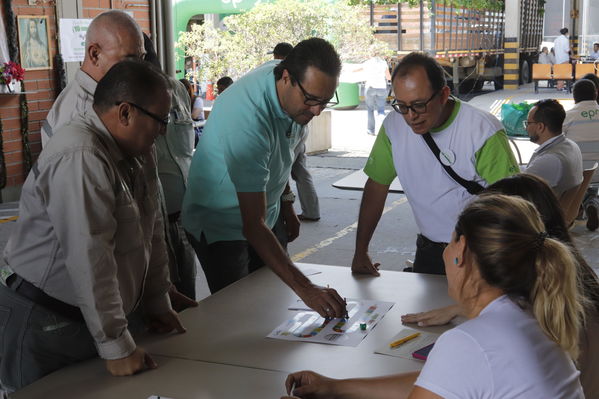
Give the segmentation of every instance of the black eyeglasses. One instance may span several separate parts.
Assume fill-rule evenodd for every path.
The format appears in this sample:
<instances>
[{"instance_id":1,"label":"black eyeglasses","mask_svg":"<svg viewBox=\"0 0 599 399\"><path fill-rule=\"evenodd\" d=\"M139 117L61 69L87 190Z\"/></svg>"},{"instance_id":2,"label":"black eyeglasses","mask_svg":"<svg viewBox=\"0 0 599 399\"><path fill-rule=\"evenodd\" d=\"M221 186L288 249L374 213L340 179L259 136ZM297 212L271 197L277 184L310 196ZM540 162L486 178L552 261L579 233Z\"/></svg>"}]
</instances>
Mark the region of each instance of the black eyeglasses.
<instances>
[{"instance_id":1,"label":"black eyeglasses","mask_svg":"<svg viewBox=\"0 0 599 399\"><path fill-rule=\"evenodd\" d=\"M395 111L403 115L407 114L410 109L416 114L421 114L426 113L428 104L436 95L440 93L441 90L438 90L427 100L423 102L417 102L410 104L412 105L407 105L402 103L398 103L395 98L391 104L391 105Z\"/></svg>"},{"instance_id":2,"label":"black eyeglasses","mask_svg":"<svg viewBox=\"0 0 599 399\"><path fill-rule=\"evenodd\" d=\"M530 121L527 120L523 121L523 124L526 129L530 124L540 123L542 122L534 121Z\"/></svg>"},{"instance_id":3,"label":"black eyeglasses","mask_svg":"<svg viewBox=\"0 0 599 399\"><path fill-rule=\"evenodd\" d=\"M157 115L153 113L134 103L126 101L119 101L114 104L116 105L120 105L125 102L129 104L137 109L146 115L150 117L156 121L160 123L166 127L170 122L170 112L168 116L164 118Z\"/></svg>"},{"instance_id":4,"label":"black eyeglasses","mask_svg":"<svg viewBox=\"0 0 599 399\"><path fill-rule=\"evenodd\" d=\"M312 95L306 91L298 80L292 77L292 81L295 81L302 92L304 99L304 104L310 106L315 106L328 107L337 105L339 103L337 91L335 91L334 95L331 99L327 100L323 100L317 97Z\"/></svg>"}]
</instances>

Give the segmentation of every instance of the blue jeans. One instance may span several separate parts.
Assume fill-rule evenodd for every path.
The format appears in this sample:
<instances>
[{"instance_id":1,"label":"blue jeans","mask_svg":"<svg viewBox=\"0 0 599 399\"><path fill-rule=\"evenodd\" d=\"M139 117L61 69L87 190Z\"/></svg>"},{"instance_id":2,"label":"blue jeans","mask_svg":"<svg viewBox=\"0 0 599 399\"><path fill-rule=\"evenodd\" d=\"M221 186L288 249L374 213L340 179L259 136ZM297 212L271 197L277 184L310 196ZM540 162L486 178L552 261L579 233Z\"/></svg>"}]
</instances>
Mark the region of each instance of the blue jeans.
<instances>
[{"instance_id":1,"label":"blue jeans","mask_svg":"<svg viewBox=\"0 0 599 399\"><path fill-rule=\"evenodd\" d=\"M31 383L54 371L71 364L97 356L96 348L92 337L85 323L71 320L48 310L34 303L0 283L0 383L3 389L10 393Z\"/></svg>"},{"instance_id":2,"label":"blue jeans","mask_svg":"<svg viewBox=\"0 0 599 399\"><path fill-rule=\"evenodd\" d=\"M366 89L365 101L368 111L368 120L367 131L372 134L374 133L375 127L374 111L376 108L378 115L384 115L384 111L387 94L387 88L379 89L370 87Z\"/></svg>"}]
</instances>

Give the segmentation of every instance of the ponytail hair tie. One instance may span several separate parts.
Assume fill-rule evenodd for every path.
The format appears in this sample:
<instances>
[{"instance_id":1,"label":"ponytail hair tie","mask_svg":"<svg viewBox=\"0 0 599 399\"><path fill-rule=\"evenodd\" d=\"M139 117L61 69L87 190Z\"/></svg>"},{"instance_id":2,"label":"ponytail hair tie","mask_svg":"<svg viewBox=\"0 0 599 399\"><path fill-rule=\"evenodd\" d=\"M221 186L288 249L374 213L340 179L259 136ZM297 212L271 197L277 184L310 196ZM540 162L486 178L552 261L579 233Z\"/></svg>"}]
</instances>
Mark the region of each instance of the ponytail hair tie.
<instances>
[{"instance_id":1,"label":"ponytail hair tie","mask_svg":"<svg viewBox=\"0 0 599 399\"><path fill-rule=\"evenodd\" d=\"M548 235L548 233L544 231L538 233L538 236L534 243L535 248L539 249L540 248L544 245L544 242Z\"/></svg>"}]
</instances>

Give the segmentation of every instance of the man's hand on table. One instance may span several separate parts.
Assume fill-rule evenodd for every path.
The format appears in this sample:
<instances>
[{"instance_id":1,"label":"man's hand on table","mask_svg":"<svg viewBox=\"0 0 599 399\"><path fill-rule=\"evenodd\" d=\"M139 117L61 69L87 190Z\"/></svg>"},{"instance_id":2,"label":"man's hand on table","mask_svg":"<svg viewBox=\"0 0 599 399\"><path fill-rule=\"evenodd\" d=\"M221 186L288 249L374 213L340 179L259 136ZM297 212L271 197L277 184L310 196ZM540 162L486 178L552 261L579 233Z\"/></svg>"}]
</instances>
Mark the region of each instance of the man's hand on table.
<instances>
[{"instance_id":1,"label":"man's hand on table","mask_svg":"<svg viewBox=\"0 0 599 399\"><path fill-rule=\"evenodd\" d=\"M335 318L344 317L347 315L346 303L344 299L340 297L335 289L322 287L311 284L311 285L296 292L308 307L319 313L323 317Z\"/></svg>"},{"instance_id":2,"label":"man's hand on table","mask_svg":"<svg viewBox=\"0 0 599 399\"><path fill-rule=\"evenodd\" d=\"M380 276L379 270L380 263L373 263L370 257L367 253L360 253L356 252L353 258L351 270L353 274L368 274L376 276Z\"/></svg>"},{"instance_id":3,"label":"man's hand on table","mask_svg":"<svg viewBox=\"0 0 599 399\"><path fill-rule=\"evenodd\" d=\"M173 283L168 292L172 307L176 312L180 312L188 308L193 307L197 307L198 303L194 300L179 292Z\"/></svg>"},{"instance_id":4,"label":"man's hand on table","mask_svg":"<svg viewBox=\"0 0 599 399\"><path fill-rule=\"evenodd\" d=\"M128 376L137 373L146 369L155 369L157 365L147 352L143 348L137 347L133 353L125 358L110 360L106 360L106 369L114 376Z\"/></svg>"},{"instance_id":5,"label":"man's hand on table","mask_svg":"<svg viewBox=\"0 0 599 399\"><path fill-rule=\"evenodd\" d=\"M170 311L162 313L156 314L148 314L145 319L146 326L148 327L149 331L154 333L165 334L175 330L179 333L185 333L186 329L184 327L181 323L177 314L174 310L170 310Z\"/></svg>"}]
</instances>

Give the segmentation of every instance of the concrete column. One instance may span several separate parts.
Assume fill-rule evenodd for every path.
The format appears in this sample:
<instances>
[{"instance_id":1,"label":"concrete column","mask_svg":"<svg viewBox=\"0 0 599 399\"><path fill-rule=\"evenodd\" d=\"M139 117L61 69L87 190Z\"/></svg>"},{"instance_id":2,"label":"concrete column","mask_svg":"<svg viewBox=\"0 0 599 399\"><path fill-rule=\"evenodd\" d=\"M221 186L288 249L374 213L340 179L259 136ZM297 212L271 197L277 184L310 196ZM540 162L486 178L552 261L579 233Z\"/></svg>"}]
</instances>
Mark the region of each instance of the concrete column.
<instances>
[{"instance_id":1,"label":"concrete column","mask_svg":"<svg viewBox=\"0 0 599 399\"><path fill-rule=\"evenodd\" d=\"M520 0L505 1L505 26L504 49L504 89L509 90L517 89L519 85L519 70L520 24Z\"/></svg>"},{"instance_id":2,"label":"concrete column","mask_svg":"<svg viewBox=\"0 0 599 399\"><path fill-rule=\"evenodd\" d=\"M573 55L579 55L579 37L581 34L581 24L579 18L579 12L580 2L576 0L571 0L570 16L571 18L571 29L570 39L572 51Z\"/></svg>"},{"instance_id":3,"label":"concrete column","mask_svg":"<svg viewBox=\"0 0 599 399\"><path fill-rule=\"evenodd\" d=\"M56 7L57 17L56 25L58 28L58 21L62 18L67 18L78 19L83 18L83 11L82 0L61 0L56 3ZM67 84L72 80L73 80L76 73L79 69L82 64L79 62L64 62L65 68L66 80ZM60 47L64 44L60 43Z\"/></svg>"}]
</instances>

